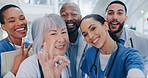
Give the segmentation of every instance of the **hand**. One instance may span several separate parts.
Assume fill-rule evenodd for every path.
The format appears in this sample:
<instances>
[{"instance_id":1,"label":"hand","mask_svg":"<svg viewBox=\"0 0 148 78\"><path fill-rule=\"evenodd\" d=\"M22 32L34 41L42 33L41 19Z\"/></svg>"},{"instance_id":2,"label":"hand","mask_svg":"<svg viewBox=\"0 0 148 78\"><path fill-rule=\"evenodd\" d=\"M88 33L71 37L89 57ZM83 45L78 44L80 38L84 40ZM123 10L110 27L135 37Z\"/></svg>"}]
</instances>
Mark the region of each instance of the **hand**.
<instances>
[{"instance_id":1,"label":"hand","mask_svg":"<svg viewBox=\"0 0 148 78\"><path fill-rule=\"evenodd\" d=\"M54 46L55 45L54 42L52 42L50 47L48 52L47 49L46 43L44 43L43 50L43 56L39 51L38 53L39 61L41 65L44 75L44 78L59 78L62 71L65 66L66 68L66 64L67 65L71 62L64 57L62 56L57 56L53 57L53 52L52 54ZM56 64L59 60L63 60L62 64L58 67L56 65L55 67L55 62Z\"/></svg>"},{"instance_id":2,"label":"hand","mask_svg":"<svg viewBox=\"0 0 148 78\"><path fill-rule=\"evenodd\" d=\"M20 53L14 57L14 64L12 69L11 70L11 71L15 76L17 72L21 63L28 57L28 53L32 45L31 43L25 51L24 49L25 43L24 41L21 45Z\"/></svg>"}]
</instances>

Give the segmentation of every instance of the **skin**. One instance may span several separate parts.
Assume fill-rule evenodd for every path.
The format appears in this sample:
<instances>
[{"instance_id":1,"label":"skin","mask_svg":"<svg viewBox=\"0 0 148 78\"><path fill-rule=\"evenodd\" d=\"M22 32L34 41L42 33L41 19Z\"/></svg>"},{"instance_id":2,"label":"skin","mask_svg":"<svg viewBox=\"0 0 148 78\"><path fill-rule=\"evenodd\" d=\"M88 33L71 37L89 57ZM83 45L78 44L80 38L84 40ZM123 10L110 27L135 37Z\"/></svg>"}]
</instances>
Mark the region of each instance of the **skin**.
<instances>
[{"instance_id":1,"label":"skin","mask_svg":"<svg viewBox=\"0 0 148 78\"><path fill-rule=\"evenodd\" d=\"M86 18L88 19L84 19L81 24L80 26L81 30L82 33L87 43L88 43L93 46L97 48L101 51L102 54L111 54L115 44L114 43L113 39L109 36L108 30L109 28L108 29L108 24L107 22L103 23L105 24L103 25L99 22L95 20L92 18ZM112 45L114 46L109 46Z\"/></svg>"},{"instance_id":2,"label":"skin","mask_svg":"<svg viewBox=\"0 0 148 78\"><path fill-rule=\"evenodd\" d=\"M13 8L10 8L3 12L4 18L4 23L6 24L1 24L2 29L7 32L7 33L9 37L13 43L13 44L17 45L21 45L20 53L16 56L15 56L14 60L14 64L12 69L11 70L11 71L15 76L17 72L20 65L23 61L25 59L28 57L28 53L32 45L31 43L25 51L24 48L25 42L22 43L22 38L26 36L27 30L27 20L26 20L24 15L22 11L20 9L12 7ZM15 31L21 28L25 28L24 29L23 31ZM6 40L10 42L7 37Z\"/></svg>"},{"instance_id":3,"label":"skin","mask_svg":"<svg viewBox=\"0 0 148 78\"><path fill-rule=\"evenodd\" d=\"M67 3L63 5L60 11L60 14L62 18L63 18L66 23L67 28L69 36L70 42L73 43L76 41L78 33L79 24L82 17L80 11L79 7L77 7L79 6L73 3Z\"/></svg>"},{"instance_id":4,"label":"skin","mask_svg":"<svg viewBox=\"0 0 148 78\"><path fill-rule=\"evenodd\" d=\"M39 61L43 69L44 77L46 78L50 77L48 78L59 78L63 68L71 62L64 57L63 56L65 53L68 41L69 40L68 37L67 29L65 28L58 28L52 27L48 32L47 30L44 37L43 52L43 56L39 51L38 53ZM63 60L62 64L58 67L54 66L56 65L54 64L60 60ZM48 56L47 54L48 52ZM64 47L61 47L62 46Z\"/></svg>"},{"instance_id":5,"label":"skin","mask_svg":"<svg viewBox=\"0 0 148 78\"><path fill-rule=\"evenodd\" d=\"M112 4L108 7L107 11L107 15L105 17L107 21L111 31L114 32L120 29L118 28L122 26L121 25L124 25L124 23L127 19L127 18L124 6L120 4L115 3L117 4ZM122 30L123 32L123 27L122 27L121 32L120 30L117 34L116 32L117 37L120 37ZM114 26L113 24L114 22Z\"/></svg>"},{"instance_id":6,"label":"skin","mask_svg":"<svg viewBox=\"0 0 148 78\"><path fill-rule=\"evenodd\" d=\"M7 9L7 10L3 12L4 18L4 22L6 23L1 25L1 26L4 31L6 31L9 37L13 43L17 45L21 45L22 39L22 38L26 36L27 32L27 20L26 20L24 15L22 11L20 9L16 8L11 8ZM20 29L23 28L25 29L22 31L18 31L16 30ZM9 41L7 38L5 39Z\"/></svg>"}]
</instances>

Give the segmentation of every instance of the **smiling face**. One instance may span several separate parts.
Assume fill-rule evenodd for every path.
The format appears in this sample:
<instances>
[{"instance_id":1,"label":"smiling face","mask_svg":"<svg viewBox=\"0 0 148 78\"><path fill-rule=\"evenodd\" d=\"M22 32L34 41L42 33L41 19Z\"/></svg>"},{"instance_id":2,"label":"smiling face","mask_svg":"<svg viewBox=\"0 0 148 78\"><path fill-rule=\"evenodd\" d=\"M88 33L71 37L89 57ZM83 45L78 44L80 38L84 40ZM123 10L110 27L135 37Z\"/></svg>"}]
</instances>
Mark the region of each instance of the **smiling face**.
<instances>
[{"instance_id":1,"label":"smiling face","mask_svg":"<svg viewBox=\"0 0 148 78\"><path fill-rule=\"evenodd\" d=\"M61 8L60 13L61 17L63 18L66 23L67 28L69 35L74 33L75 31L76 33L79 27L79 23L81 19L80 9L79 8L76 4L69 3L67 4L66 4Z\"/></svg>"},{"instance_id":2,"label":"smiling face","mask_svg":"<svg viewBox=\"0 0 148 78\"><path fill-rule=\"evenodd\" d=\"M108 31L107 32L108 28L106 25L102 25L101 23L97 21L92 18L87 18L82 21L80 26L81 30L82 33L87 43L88 43L97 48L102 48L105 43L107 36L107 34L106 34Z\"/></svg>"},{"instance_id":3,"label":"smiling face","mask_svg":"<svg viewBox=\"0 0 148 78\"><path fill-rule=\"evenodd\" d=\"M20 9L13 7L11 8L10 8L3 12L4 18L4 24L1 24L2 29L6 31L7 32L9 37L13 40L14 38L17 39L15 38L20 39L21 39L26 36L27 30L27 20L26 20L24 15L22 11Z\"/></svg>"},{"instance_id":4,"label":"smiling face","mask_svg":"<svg viewBox=\"0 0 148 78\"><path fill-rule=\"evenodd\" d=\"M53 26L49 29L51 30L47 30L44 37L44 40L49 48L51 46L51 44L50 46L51 42L55 42L54 48L53 51L53 55L55 56L60 55L64 55L66 50L68 39L69 41L67 30L66 28L57 28L54 26Z\"/></svg>"},{"instance_id":5,"label":"smiling face","mask_svg":"<svg viewBox=\"0 0 148 78\"><path fill-rule=\"evenodd\" d=\"M120 4L119 4L115 3L117 4L112 4L108 7L107 12L107 17L106 18L111 31L115 33L116 33L120 32L123 28L124 23L127 19L127 17L125 13L126 13L125 10L124 6Z\"/></svg>"}]
</instances>

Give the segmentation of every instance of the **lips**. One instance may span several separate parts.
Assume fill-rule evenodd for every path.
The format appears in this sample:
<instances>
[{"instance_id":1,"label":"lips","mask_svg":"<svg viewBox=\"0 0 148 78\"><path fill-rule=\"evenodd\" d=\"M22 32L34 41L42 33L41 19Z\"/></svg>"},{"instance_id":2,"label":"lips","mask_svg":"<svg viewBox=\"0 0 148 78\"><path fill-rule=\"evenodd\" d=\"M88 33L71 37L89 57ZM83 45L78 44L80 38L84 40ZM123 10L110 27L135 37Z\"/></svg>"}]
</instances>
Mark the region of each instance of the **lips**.
<instances>
[{"instance_id":1,"label":"lips","mask_svg":"<svg viewBox=\"0 0 148 78\"><path fill-rule=\"evenodd\" d=\"M74 24L72 22L71 24L67 24L67 28L73 28L74 26Z\"/></svg>"},{"instance_id":2,"label":"lips","mask_svg":"<svg viewBox=\"0 0 148 78\"><path fill-rule=\"evenodd\" d=\"M101 37L97 37L93 39L92 39L91 43L93 44L97 44L100 38Z\"/></svg>"},{"instance_id":3,"label":"lips","mask_svg":"<svg viewBox=\"0 0 148 78\"><path fill-rule=\"evenodd\" d=\"M24 27L22 28L17 28L15 31L19 33L26 33L26 28Z\"/></svg>"},{"instance_id":4,"label":"lips","mask_svg":"<svg viewBox=\"0 0 148 78\"><path fill-rule=\"evenodd\" d=\"M59 46L55 46L55 48L60 49L64 49L65 45L61 45Z\"/></svg>"},{"instance_id":5,"label":"lips","mask_svg":"<svg viewBox=\"0 0 148 78\"><path fill-rule=\"evenodd\" d=\"M113 28L115 28L121 23L117 22L112 22L110 23Z\"/></svg>"}]
</instances>

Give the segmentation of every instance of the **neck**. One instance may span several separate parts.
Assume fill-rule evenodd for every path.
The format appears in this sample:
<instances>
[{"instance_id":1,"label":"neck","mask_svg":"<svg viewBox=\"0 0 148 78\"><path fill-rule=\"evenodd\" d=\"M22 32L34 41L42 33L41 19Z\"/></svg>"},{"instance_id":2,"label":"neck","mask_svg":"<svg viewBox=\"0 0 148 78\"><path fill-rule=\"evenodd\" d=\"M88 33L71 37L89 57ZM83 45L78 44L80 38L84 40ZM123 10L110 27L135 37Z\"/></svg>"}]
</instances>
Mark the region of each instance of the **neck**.
<instances>
[{"instance_id":1,"label":"neck","mask_svg":"<svg viewBox=\"0 0 148 78\"><path fill-rule=\"evenodd\" d=\"M77 40L78 34L78 32L74 33L69 35L69 40L72 44L73 43Z\"/></svg>"},{"instance_id":2,"label":"neck","mask_svg":"<svg viewBox=\"0 0 148 78\"><path fill-rule=\"evenodd\" d=\"M18 45L22 46L21 45L22 41L22 37L21 40L19 37L18 39L13 37L12 37L9 36L9 37L13 44ZM6 40L10 42L7 36Z\"/></svg>"},{"instance_id":3,"label":"neck","mask_svg":"<svg viewBox=\"0 0 148 78\"><path fill-rule=\"evenodd\" d=\"M108 54L112 54L112 52L114 48L115 47L113 46L118 47L116 46L115 45L115 41L108 35L110 34L108 34L107 38L102 48L100 48L100 52L103 54L107 54L106 55ZM114 49L116 50L116 48Z\"/></svg>"}]
</instances>

